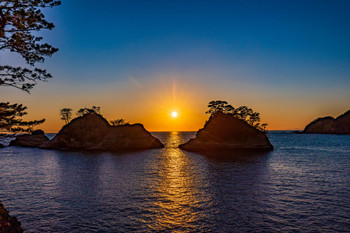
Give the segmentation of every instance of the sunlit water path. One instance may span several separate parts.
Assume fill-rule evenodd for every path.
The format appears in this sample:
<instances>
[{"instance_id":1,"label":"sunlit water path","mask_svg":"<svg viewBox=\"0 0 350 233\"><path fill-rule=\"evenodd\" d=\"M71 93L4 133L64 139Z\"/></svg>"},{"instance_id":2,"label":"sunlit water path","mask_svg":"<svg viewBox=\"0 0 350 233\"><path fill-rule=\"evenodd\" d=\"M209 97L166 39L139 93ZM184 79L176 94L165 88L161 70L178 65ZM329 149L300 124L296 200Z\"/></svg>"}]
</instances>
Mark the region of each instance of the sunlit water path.
<instances>
[{"instance_id":1,"label":"sunlit water path","mask_svg":"<svg viewBox=\"0 0 350 233\"><path fill-rule=\"evenodd\" d=\"M272 131L269 136L276 150L267 154L243 155L201 155L182 151L176 147L195 135L191 132L187 133L153 133L166 144L166 148L119 155L109 153L93 154L53 151L25 148L8 147L0 150L0 199L10 211L12 215L17 216L26 232L112 232L131 231L135 232L154 231L185 231L244 232L248 231L269 232L273 231L292 232L345 232L350 230L350 136L338 135L302 135Z\"/></svg>"}]
</instances>

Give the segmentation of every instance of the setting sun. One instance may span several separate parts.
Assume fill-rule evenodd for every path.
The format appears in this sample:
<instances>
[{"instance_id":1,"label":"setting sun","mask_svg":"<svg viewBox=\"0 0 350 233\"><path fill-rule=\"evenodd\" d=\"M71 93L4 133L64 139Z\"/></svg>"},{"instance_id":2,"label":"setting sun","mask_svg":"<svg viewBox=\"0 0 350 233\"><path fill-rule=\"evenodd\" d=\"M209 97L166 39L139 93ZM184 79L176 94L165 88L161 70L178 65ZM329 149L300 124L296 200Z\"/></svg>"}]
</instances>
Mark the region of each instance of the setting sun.
<instances>
[{"instance_id":1,"label":"setting sun","mask_svg":"<svg viewBox=\"0 0 350 233\"><path fill-rule=\"evenodd\" d=\"M174 118L178 116L178 114L175 110L174 112L171 113L173 114L171 114L173 118Z\"/></svg>"}]
</instances>

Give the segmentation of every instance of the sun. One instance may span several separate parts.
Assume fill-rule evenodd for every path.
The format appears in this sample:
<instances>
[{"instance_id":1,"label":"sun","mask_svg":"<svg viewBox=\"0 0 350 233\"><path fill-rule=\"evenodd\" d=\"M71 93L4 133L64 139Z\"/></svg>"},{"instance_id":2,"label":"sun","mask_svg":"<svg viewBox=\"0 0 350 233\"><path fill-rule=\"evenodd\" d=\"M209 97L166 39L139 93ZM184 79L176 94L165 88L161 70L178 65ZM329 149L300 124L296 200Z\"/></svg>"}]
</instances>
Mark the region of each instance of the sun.
<instances>
[{"instance_id":1,"label":"sun","mask_svg":"<svg viewBox=\"0 0 350 233\"><path fill-rule=\"evenodd\" d=\"M175 118L179 115L178 114L176 111L173 111L171 114L172 117Z\"/></svg>"}]
</instances>

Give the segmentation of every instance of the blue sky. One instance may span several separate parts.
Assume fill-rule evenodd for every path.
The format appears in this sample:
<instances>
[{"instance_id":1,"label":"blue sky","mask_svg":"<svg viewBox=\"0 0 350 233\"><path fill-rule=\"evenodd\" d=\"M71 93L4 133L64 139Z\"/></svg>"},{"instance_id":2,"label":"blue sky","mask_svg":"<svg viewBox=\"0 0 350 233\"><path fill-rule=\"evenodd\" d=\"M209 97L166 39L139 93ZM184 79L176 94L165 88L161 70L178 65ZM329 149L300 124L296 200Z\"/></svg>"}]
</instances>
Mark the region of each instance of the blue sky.
<instances>
[{"instance_id":1,"label":"blue sky","mask_svg":"<svg viewBox=\"0 0 350 233\"><path fill-rule=\"evenodd\" d=\"M90 82L107 82L117 77L122 79L129 75L138 76L148 76L155 72L172 71L198 71L206 74L206 70L223 75L228 79L243 75L247 81L256 82L260 84L286 88L285 84L292 88L308 85L324 88L336 81L349 85L350 61L350 1L344 1L139 1L102 1L98 4L94 1L76 1L63 1L62 6L55 9L51 17L58 27L48 34L49 40L60 48L60 53L53 58L54 65L51 69L66 70L68 76L73 73L76 81L84 80ZM103 78L95 78L102 70L105 74Z\"/></svg>"},{"instance_id":2,"label":"blue sky","mask_svg":"<svg viewBox=\"0 0 350 233\"><path fill-rule=\"evenodd\" d=\"M32 95L42 95L42 89L53 90L59 86L68 93L70 87L75 87L82 93L95 89L103 91L105 86L115 83L120 87L132 79L142 83L150 82L156 77L177 76L177 82L182 82L195 76L193 83L200 82L215 89L209 98L226 98L230 101L242 105L244 101L236 101L232 92L240 90L266 97L265 101L272 99L285 99L296 112L299 105L305 112L309 104L310 111L294 128L301 127L301 123L307 122L312 114L338 114L349 108L350 93L350 1L180 1L117 1L63 0L61 6L46 11L48 18L56 24L55 30L42 33L47 41L58 47L60 51L42 65L56 77L47 84L40 84L33 91ZM57 107L67 103L55 98ZM15 92L6 90L6 93L11 99ZM271 108L286 107L275 104ZM259 109L259 101L253 102ZM30 106L32 101L25 99ZM208 104L204 99L202 105ZM13 99L21 101L21 97ZM330 101L325 101L328 95ZM127 94L121 98L128 98Z\"/></svg>"},{"instance_id":3,"label":"blue sky","mask_svg":"<svg viewBox=\"0 0 350 233\"><path fill-rule=\"evenodd\" d=\"M54 9L59 11L57 25L61 26L63 33L58 37L62 39L66 38L64 45L80 55L83 52L95 52L101 50L121 52L126 49L139 53L154 50L157 55L165 56L165 53L209 46L226 56L246 56L268 52L277 52L282 55L305 56L312 58L325 57L336 60L349 59L349 46L348 42L350 35L349 29L350 17L348 13L350 6L349 1L330 1L326 3L319 1L309 1L307 4L295 1L291 4L284 4L288 1L275 1L270 4L266 1L246 1L234 3L221 3L217 1L211 4L200 1L191 4L179 1L174 4L161 4L160 2L142 1L132 4L126 4L121 1L106 1L99 5L94 1L63 1L62 7Z\"/></svg>"}]
</instances>

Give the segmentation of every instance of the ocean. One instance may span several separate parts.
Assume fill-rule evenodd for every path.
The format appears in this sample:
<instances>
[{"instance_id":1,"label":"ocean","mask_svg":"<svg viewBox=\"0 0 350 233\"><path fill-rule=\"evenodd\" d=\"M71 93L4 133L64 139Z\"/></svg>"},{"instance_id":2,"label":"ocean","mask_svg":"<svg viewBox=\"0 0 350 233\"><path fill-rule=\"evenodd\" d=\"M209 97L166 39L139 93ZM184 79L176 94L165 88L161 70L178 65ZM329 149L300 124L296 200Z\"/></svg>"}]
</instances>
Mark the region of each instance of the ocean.
<instances>
[{"instance_id":1,"label":"ocean","mask_svg":"<svg viewBox=\"0 0 350 233\"><path fill-rule=\"evenodd\" d=\"M306 232L350 232L350 135L294 134L290 132L272 131L268 135L275 149L271 152L260 154L219 153L215 154L198 154L180 150L177 146L195 136L195 132L157 132L151 133L165 144L165 148L123 154L66 152L15 147L0 148L0 199L11 214L19 219L25 232L181 232Z\"/></svg>"}]
</instances>

